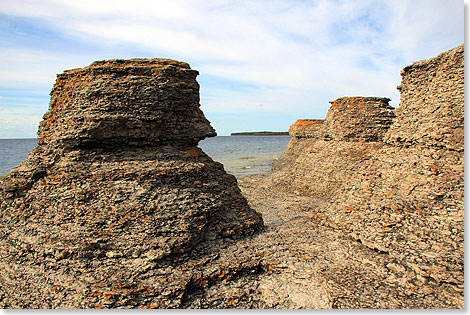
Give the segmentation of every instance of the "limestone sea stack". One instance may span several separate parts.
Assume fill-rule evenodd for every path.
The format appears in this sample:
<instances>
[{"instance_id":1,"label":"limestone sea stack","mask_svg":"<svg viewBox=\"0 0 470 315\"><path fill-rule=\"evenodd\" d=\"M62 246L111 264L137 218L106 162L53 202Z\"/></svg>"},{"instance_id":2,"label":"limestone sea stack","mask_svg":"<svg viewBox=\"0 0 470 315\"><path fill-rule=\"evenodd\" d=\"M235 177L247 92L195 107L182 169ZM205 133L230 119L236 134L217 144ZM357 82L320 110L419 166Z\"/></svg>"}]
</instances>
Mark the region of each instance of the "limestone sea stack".
<instances>
[{"instance_id":1,"label":"limestone sea stack","mask_svg":"<svg viewBox=\"0 0 470 315\"><path fill-rule=\"evenodd\" d=\"M110 148L123 146L140 147L172 145L185 148L197 145L199 140L217 135L199 108L199 86L195 78L199 74L186 63L165 59L135 59L133 60L120 60L98 61L85 68L69 70L59 75L52 91L49 111L45 114L38 133L38 144L62 148L105 147Z\"/></svg>"},{"instance_id":2,"label":"limestone sea stack","mask_svg":"<svg viewBox=\"0 0 470 315\"><path fill-rule=\"evenodd\" d=\"M212 160L196 146L200 140L217 135L199 107L199 86L196 80L198 73L186 63L165 59L100 60L85 68L69 70L59 75L52 91L49 109L39 127L38 144L25 161L0 180L0 308L83 308L190 307L192 303L199 303L197 307L220 307L225 301L211 304L209 296L204 304L191 297L192 292L204 292L205 286L229 277L220 277L220 266L227 265L224 274L238 275L256 266L257 262L234 250L221 255L222 248L252 234L263 224L261 215L250 208L241 194L234 177L225 172L222 165ZM229 261L234 269L228 269Z\"/></svg>"},{"instance_id":3,"label":"limestone sea stack","mask_svg":"<svg viewBox=\"0 0 470 315\"><path fill-rule=\"evenodd\" d=\"M276 161L273 166L274 171L283 169L286 173L289 170L294 171L289 166L293 164L304 147L307 146L322 137L322 127L325 120L313 119L298 119L295 123L290 126L289 131L291 138L284 152ZM291 179L292 173L286 178L278 178L281 180L287 180ZM287 187L284 185L280 187Z\"/></svg>"},{"instance_id":4,"label":"limestone sea stack","mask_svg":"<svg viewBox=\"0 0 470 315\"><path fill-rule=\"evenodd\" d=\"M464 308L464 44L432 58L414 63L404 68L399 89L401 96L399 109L393 110L388 105L388 98L341 98L333 102L325 121L314 137L293 138L288 148L274 167L273 183L282 189L324 201L323 206L315 210L324 225L356 241L388 262L373 270L386 267L386 272L369 271L374 276L367 280L361 273L375 264L365 259L351 266L348 271L334 276L341 291L335 302L338 307L353 308L375 305L383 305L385 296L387 308Z\"/></svg>"},{"instance_id":5,"label":"limestone sea stack","mask_svg":"<svg viewBox=\"0 0 470 315\"><path fill-rule=\"evenodd\" d=\"M392 123L395 116L393 109L389 104L390 99L377 97L342 97L332 101L325 120L299 120L289 128L292 138L283 154L276 162L273 168L275 171L280 170L279 176L274 176L273 180L279 187L301 194L306 193L317 198L327 199L334 195L335 190L345 184L345 180L354 174L361 163L367 157L370 150L382 146L384 135Z\"/></svg>"},{"instance_id":6,"label":"limestone sea stack","mask_svg":"<svg viewBox=\"0 0 470 315\"><path fill-rule=\"evenodd\" d=\"M464 46L461 45L434 58L418 62L404 68L399 88L401 96L400 105L396 111L397 117L383 137L384 144L380 149L367 152L368 159L361 162L356 173L346 179L346 183L335 192L335 196L324 210L334 226L367 246L393 258L393 266L399 266L395 274L398 279L406 279L406 285L414 289L412 296L415 307L464 308L464 100Z\"/></svg>"},{"instance_id":7,"label":"limestone sea stack","mask_svg":"<svg viewBox=\"0 0 470 315\"><path fill-rule=\"evenodd\" d=\"M324 120L314 119L300 119L290 126L289 131L289 135L293 138L297 139L304 138L310 138L319 139L320 133Z\"/></svg>"},{"instance_id":8,"label":"limestone sea stack","mask_svg":"<svg viewBox=\"0 0 470 315\"><path fill-rule=\"evenodd\" d=\"M323 130L325 135L322 137L326 140L333 140L354 142L362 141L366 142L381 141L385 133L392 123L395 116L393 109L389 104L390 99L377 97L343 97L329 103L332 104L327 113Z\"/></svg>"}]
</instances>

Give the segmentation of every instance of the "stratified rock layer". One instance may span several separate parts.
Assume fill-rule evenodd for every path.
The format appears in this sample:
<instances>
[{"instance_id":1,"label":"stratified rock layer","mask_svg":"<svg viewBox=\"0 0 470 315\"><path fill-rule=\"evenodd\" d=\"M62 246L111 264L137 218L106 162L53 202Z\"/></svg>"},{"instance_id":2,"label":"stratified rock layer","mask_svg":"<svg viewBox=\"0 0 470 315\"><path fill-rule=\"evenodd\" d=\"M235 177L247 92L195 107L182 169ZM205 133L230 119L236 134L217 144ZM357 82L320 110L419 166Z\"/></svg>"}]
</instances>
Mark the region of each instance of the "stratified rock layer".
<instances>
[{"instance_id":1,"label":"stratified rock layer","mask_svg":"<svg viewBox=\"0 0 470 315\"><path fill-rule=\"evenodd\" d=\"M240 251L235 240L250 235L262 225L261 215L250 208L241 194L234 177L225 173L222 165L213 161L196 146L199 140L216 134L199 109L199 87L195 79L197 74L188 64L166 59L136 60L98 61L85 68L67 71L59 76L51 94L50 110L45 114L38 133L38 145L21 164L0 180L0 254L2 261L0 272L0 306L4 308L80 308L191 307L193 291L199 294L215 283L246 272L256 272L260 262L252 258L249 250ZM207 298L202 307L222 307L230 299L211 298L206 292ZM221 249L231 246L224 254Z\"/></svg>"},{"instance_id":2,"label":"stratified rock layer","mask_svg":"<svg viewBox=\"0 0 470 315\"><path fill-rule=\"evenodd\" d=\"M454 49L443 53L432 59L416 62L402 69L402 83L398 87L401 97L400 107L396 110L398 118L388 132L386 141L391 144L402 144L406 146L415 145L421 145L428 147L444 148L463 152L464 146L464 46L462 45Z\"/></svg>"},{"instance_id":3,"label":"stratified rock layer","mask_svg":"<svg viewBox=\"0 0 470 315\"><path fill-rule=\"evenodd\" d=\"M150 146L169 144L197 146L198 140L217 135L199 108L199 86L195 78L199 74L186 63L165 59L134 59L132 60L120 60L98 61L85 68L69 70L59 75L51 93L50 107L39 127L38 136L38 143L58 146L62 148L71 148L88 146L105 147L122 145L131 146Z\"/></svg>"},{"instance_id":4,"label":"stratified rock layer","mask_svg":"<svg viewBox=\"0 0 470 315\"><path fill-rule=\"evenodd\" d=\"M291 137L291 139L287 145L285 150L283 154L278 158L273 166L273 170L283 169L287 171L288 167L285 167L292 164L306 146L313 143L317 140L323 137L323 126L324 120L308 119L300 119L290 126L289 130L289 134Z\"/></svg>"},{"instance_id":5,"label":"stratified rock layer","mask_svg":"<svg viewBox=\"0 0 470 315\"><path fill-rule=\"evenodd\" d=\"M261 217L249 208L236 185L236 181L195 146L199 138L212 132L197 113L198 104L192 102L188 114L195 127L187 139L182 138L156 132L146 141L139 134L151 132L138 123L111 125L118 131L129 127L131 144L114 135L90 110L90 125L82 123L79 112L69 111L74 128L57 131L41 126L43 141L22 164L1 180L0 229L0 307L92 307L279 308L464 308L464 234L463 63L464 49L462 45L435 58L413 64L402 72L400 108L394 111L388 106L388 99L355 97L335 100L325 121L300 120L290 128L292 140L270 174L248 176L240 179L240 184L252 207L262 212L267 223L262 232L245 238L261 225ZM161 68L156 74L177 62L152 60ZM103 126L109 136L95 136L95 126ZM67 122L57 110L51 121ZM127 116L143 121L137 115L125 112L115 116ZM178 71L190 75L184 63ZM180 116L169 114L176 125ZM171 112L173 100L165 106ZM109 61L118 64L128 61Z\"/></svg>"},{"instance_id":6,"label":"stratified rock layer","mask_svg":"<svg viewBox=\"0 0 470 315\"><path fill-rule=\"evenodd\" d=\"M290 126L289 131L289 136L296 138L318 138L321 136L320 131L321 131L324 120L306 119L300 119Z\"/></svg>"},{"instance_id":7,"label":"stratified rock layer","mask_svg":"<svg viewBox=\"0 0 470 315\"><path fill-rule=\"evenodd\" d=\"M282 156L278 159L273 167L274 171L281 170L280 176L274 176L274 182L282 189L293 190L297 193L306 193L319 198L329 198L333 196L336 189L343 185L348 178L354 174L362 161L367 158L370 150L374 150L383 145L381 141L388 128L392 123L395 116L393 109L388 103L390 100L386 98L370 97L343 97L333 101L325 120L300 120L291 126L290 130L292 138Z\"/></svg>"},{"instance_id":8,"label":"stratified rock layer","mask_svg":"<svg viewBox=\"0 0 470 315\"><path fill-rule=\"evenodd\" d=\"M333 103L323 126L324 140L298 139L301 150L288 149L296 156L282 158L293 162L275 166L272 178L273 184L287 191L324 200L324 204L315 211L315 217L323 219L324 224L369 248L387 259L387 273L381 285L394 286L396 293L387 307L447 308L463 308L464 271L464 143L463 139L464 123L464 46L462 45L433 58L415 63L402 70L401 99L400 108L396 110L397 116L392 122L393 114L385 103L388 99L380 99L384 106L370 107L370 116L360 115L361 119L350 121L344 113L358 104L351 98L338 100ZM348 287L334 302L337 307L362 307L374 301L372 293L381 289L378 282L376 290L368 284L352 289ZM335 279L335 286L351 286L349 279ZM343 110L341 115L330 115L339 103ZM353 280L359 273L353 273L347 276ZM374 265L370 260L361 263Z\"/></svg>"},{"instance_id":9,"label":"stratified rock layer","mask_svg":"<svg viewBox=\"0 0 470 315\"><path fill-rule=\"evenodd\" d=\"M407 280L417 288L417 297L421 296L430 307L463 307L464 261L464 151L463 147L464 113L464 47L462 45L432 59L415 63L402 71L401 98L396 121L385 135L386 143L380 150L370 151L370 158L362 162L355 175L349 178L349 183L341 188L325 211L335 225L368 246L387 253L396 259L396 264L403 267Z\"/></svg>"},{"instance_id":10,"label":"stratified rock layer","mask_svg":"<svg viewBox=\"0 0 470 315\"><path fill-rule=\"evenodd\" d=\"M324 127L324 138L328 140L332 139L340 141L381 141L385 132L392 123L392 120L395 116L393 109L389 104L390 99L386 98L370 97L342 97L332 102L326 117Z\"/></svg>"}]
</instances>

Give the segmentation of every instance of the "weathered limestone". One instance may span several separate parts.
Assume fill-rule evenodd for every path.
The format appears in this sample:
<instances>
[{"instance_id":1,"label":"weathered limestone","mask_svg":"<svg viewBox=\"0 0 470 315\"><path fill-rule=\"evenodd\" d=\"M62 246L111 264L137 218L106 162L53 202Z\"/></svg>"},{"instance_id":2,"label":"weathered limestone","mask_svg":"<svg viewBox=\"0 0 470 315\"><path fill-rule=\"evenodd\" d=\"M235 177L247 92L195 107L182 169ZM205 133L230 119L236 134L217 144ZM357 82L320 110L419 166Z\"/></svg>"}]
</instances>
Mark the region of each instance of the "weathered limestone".
<instances>
[{"instance_id":1,"label":"weathered limestone","mask_svg":"<svg viewBox=\"0 0 470 315\"><path fill-rule=\"evenodd\" d=\"M324 120L310 119L298 119L294 124L290 126L289 131L289 135L294 138L317 138L321 137L321 133L320 133Z\"/></svg>"},{"instance_id":2,"label":"weathered limestone","mask_svg":"<svg viewBox=\"0 0 470 315\"><path fill-rule=\"evenodd\" d=\"M29 154L28 159L0 180L0 252L0 306L4 308L86 308L189 307L197 301L201 307L222 307L229 304L229 297L221 299L221 292L205 293L208 287L237 276L242 284L248 278L239 276L259 269L259 262L249 250L241 250L233 240L253 234L262 224L261 215L250 208L241 194L234 177L225 173L222 165L213 161L196 146L198 141L216 134L199 108L199 86L195 79L197 74L188 64L166 59L98 61L82 69L71 70L59 75L51 95L50 110L45 114L38 133L39 145ZM204 304L192 298L192 294L205 294ZM227 288L222 294L235 294Z\"/></svg>"},{"instance_id":3,"label":"weathered limestone","mask_svg":"<svg viewBox=\"0 0 470 315\"><path fill-rule=\"evenodd\" d=\"M400 108L393 112L385 98L341 98L334 101L325 121L299 120L290 129L292 140L270 174L249 176L239 180L252 207L263 212L267 223L262 232L254 234L262 224L262 218L248 206L233 178L195 146L198 140L214 133L198 110L195 75L185 64L167 60L102 62L95 65L114 64L109 70L73 70L67 80L59 79L51 100L51 108L40 128L40 144L27 159L0 182L0 307L71 307L216 308L464 308L464 224L463 65L464 49L462 45L435 58L406 67L402 74ZM92 87L82 96L79 89L95 83L103 87L95 100ZM187 93L192 102L178 99L179 93ZM129 93L123 93L113 82L121 82ZM186 133L182 131L189 121L193 128ZM131 74L150 72L157 77ZM167 124L176 129L174 134L167 129ZM78 87L67 86L68 80ZM146 113L144 119L136 113Z\"/></svg>"},{"instance_id":4,"label":"weathered limestone","mask_svg":"<svg viewBox=\"0 0 470 315\"><path fill-rule=\"evenodd\" d=\"M403 268L407 278L416 288L416 299L423 298L430 307L463 307L464 217L464 163L463 138L464 122L463 118L464 98L464 47L462 45L432 59L416 63L404 69L400 89L402 97L397 119L385 136L387 143L382 149L371 153L369 160L363 161L355 176L350 178L349 184L342 187L325 212L338 227L368 246L387 253L396 259L395 263Z\"/></svg>"},{"instance_id":5,"label":"weathered limestone","mask_svg":"<svg viewBox=\"0 0 470 315\"><path fill-rule=\"evenodd\" d=\"M398 88L400 92L400 106L397 110L397 119L388 132L386 142L392 144L402 144L406 146L417 145L463 151L464 147L464 46L460 45L456 48L440 54L434 58L413 63L402 70L402 82Z\"/></svg>"},{"instance_id":6,"label":"weathered limestone","mask_svg":"<svg viewBox=\"0 0 470 315\"><path fill-rule=\"evenodd\" d=\"M290 126L289 130L289 134L291 137L291 139L287 145L285 150L283 154L278 158L273 166L274 170L280 169L284 169L288 165L292 164L305 147L310 145L323 136L322 127L324 120L306 119L300 119Z\"/></svg>"},{"instance_id":7,"label":"weathered limestone","mask_svg":"<svg viewBox=\"0 0 470 315\"><path fill-rule=\"evenodd\" d=\"M151 146L169 144L197 146L198 140L217 135L199 108L199 86L195 78L199 74L186 63L165 59L133 59L131 60L112 60L95 62L86 68L68 70L58 76L51 94L50 107L39 127L38 136L38 143L58 146L62 148L72 148L90 146L100 147L121 146Z\"/></svg>"},{"instance_id":8,"label":"weathered limestone","mask_svg":"<svg viewBox=\"0 0 470 315\"><path fill-rule=\"evenodd\" d=\"M343 97L329 103L332 104L327 113L323 130L325 140L352 141L381 141L388 128L392 123L392 120L395 116L393 109L388 103L391 100L387 98L369 97Z\"/></svg>"},{"instance_id":9,"label":"weathered limestone","mask_svg":"<svg viewBox=\"0 0 470 315\"><path fill-rule=\"evenodd\" d=\"M431 59L418 62L402 70L401 101L395 120L386 99L379 99L383 106L362 107L365 114L370 109L371 115L346 115L351 108L356 109L360 103L351 98L334 101L323 126L324 140L317 140L307 145L301 144L301 151L289 162L274 169L273 184L302 195L318 198L325 201L324 205L315 210L315 217L320 218L324 225L342 233L347 237L355 240L386 258L389 275L383 278L382 285L395 287L397 293L390 307L449 308L463 308L464 272L464 143L463 139L464 121L464 46L462 45ZM371 301L363 298L358 290L366 290L368 295L375 290L365 282L363 288L357 287L335 301L342 307L354 307L359 300L366 305ZM335 280L340 285L349 285L349 281ZM339 104L341 109L340 116L334 112Z\"/></svg>"},{"instance_id":10,"label":"weathered limestone","mask_svg":"<svg viewBox=\"0 0 470 315\"><path fill-rule=\"evenodd\" d=\"M371 97L342 97L330 102L332 104L328 112L325 120L315 119L298 119L289 129L289 134L292 138L299 139L303 138L310 139L332 140L345 141L381 141L388 128L393 122L395 115L392 107L387 103L391 100L387 98Z\"/></svg>"},{"instance_id":11,"label":"weathered limestone","mask_svg":"<svg viewBox=\"0 0 470 315\"><path fill-rule=\"evenodd\" d=\"M276 162L273 167L273 171L282 170L279 176L274 176L273 180L277 186L302 194L307 192L311 195L320 198L329 198L333 196L336 189L345 184L345 180L355 173L359 164L368 156L369 152L383 145L381 140L388 128L392 123L395 116L387 98L367 97L343 97L333 101L325 120L298 120L290 129L292 138L283 154Z\"/></svg>"}]
</instances>

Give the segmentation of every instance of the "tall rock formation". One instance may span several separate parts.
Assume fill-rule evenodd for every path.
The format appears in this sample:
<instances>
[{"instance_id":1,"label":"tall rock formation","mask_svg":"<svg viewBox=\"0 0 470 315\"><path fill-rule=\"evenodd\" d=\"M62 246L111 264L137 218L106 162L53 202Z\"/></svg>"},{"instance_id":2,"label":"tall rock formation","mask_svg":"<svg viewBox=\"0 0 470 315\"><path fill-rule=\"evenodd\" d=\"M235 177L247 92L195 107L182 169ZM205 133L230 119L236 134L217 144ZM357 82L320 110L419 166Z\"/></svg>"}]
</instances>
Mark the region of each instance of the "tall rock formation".
<instances>
[{"instance_id":1,"label":"tall rock formation","mask_svg":"<svg viewBox=\"0 0 470 315\"><path fill-rule=\"evenodd\" d=\"M5 308L61 308L222 307L230 304L229 296L222 300L219 292L205 293L209 285L238 277L248 270L253 273L259 266L248 250L242 250L234 240L253 234L262 224L261 215L250 208L241 194L234 177L225 173L222 165L213 161L197 147L198 141L216 134L199 108L199 86L195 78L199 74L186 63L165 59L102 60L84 68L66 71L58 76L51 94L50 107L39 127L38 144L25 161L0 180L0 255L2 259L0 271L0 307ZM244 292L235 293L240 307ZM202 301L193 297L196 293L207 297Z\"/></svg>"},{"instance_id":2,"label":"tall rock formation","mask_svg":"<svg viewBox=\"0 0 470 315\"><path fill-rule=\"evenodd\" d=\"M386 142L394 145L434 147L458 151L463 151L464 145L464 46L463 45L441 54L434 58L413 63L402 70L402 83L397 87L400 92L400 106L397 112L399 117L391 127L387 135Z\"/></svg>"},{"instance_id":3,"label":"tall rock formation","mask_svg":"<svg viewBox=\"0 0 470 315\"><path fill-rule=\"evenodd\" d=\"M323 138L326 140L349 141L364 141L369 142L382 140L384 135L388 128L392 124L392 120L395 116L393 109L389 104L390 99L386 98L372 97L342 97L332 102L330 108L327 113L323 130L324 134Z\"/></svg>"},{"instance_id":4,"label":"tall rock formation","mask_svg":"<svg viewBox=\"0 0 470 315\"><path fill-rule=\"evenodd\" d=\"M317 132L332 136L301 145L296 156L289 158L295 162L275 168L273 176L274 184L298 193L325 200L324 206L316 210L319 217L325 218L325 224L368 247L386 258L388 274L377 276L377 297L386 286L396 288L390 299L393 303L391 307L463 308L464 294L464 46L462 45L433 58L415 63L403 69L400 89L401 101L395 118L388 106L381 106L378 111L369 106L362 112L371 114L367 117L361 114L359 119L351 121L344 115L331 115L339 100L333 102L322 130ZM352 297L346 293L336 299L337 304L347 306ZM343 109L352 108L350 99L339 99ZM368 296L358 303L373 303L374 297ZM354 290L356 296L361 287Z\"/></svg>"},{"instance_id":5,"label":"tall rock formation","mask_svg":"<svg viewBox=\"0 0 470 315\"><path fill-rule=\"evenodd\" d=\"M289 127L289 134L291 138L284 152L276 161L273 166L273 171L282 170L286 171L294 169L288 167L293 164L303 149L317 140L322 137L322 127L325 120L305 119L299 119ZM280 178L280 180L291 180L292 174L286 178Z\"/></svg>"},{"instance_id":6,"label":"tall rock formation","mask_svg":"<svg viewBox=\"0 0 470 315\"><path fill-rule=\"evenodd\" d=\"M312 119L298 119L294 124L290 126L289 130L289 134L292 138L297 139L303 138L314 139L319 139L321 136L321 131L323 126L324 120Z\"/></svg>"},{"instance_id":7,"label":"tall rock formation","mask_svg":"<svg viewBox=\"0 0 470 315\"><path fill-rule=\"evenodd\" d=\"M464 46L462 45L431 59L418 62L402 70L401 99L396 120L384 137L385 145L379 150L370 152L369 159L362 162L356 174L349 178L349 183L340 189L325 211L326 215L332 219L333 224L367 246L389 254L402 269L399 274L417 289L415 293L418 306L437 307L463 307L464 269L464 59Z\"/></svg>"},{"instance_id":8,"label":"tall rock formation","mask_svg":"<svg viewBox=\"0 0 470 315\"><path fill-rule=\"evenodd\" d=\"M289 130L292 138L283 155L276 163L271 174L245 177L240 181L251 204L265 214L267 225L262 233L253 234L262 226L261 216L250 208L238 189L236 180L196 147L199 140L215 134L199 109L197 73L186 64L170 60L115 60L95 63L86 68L68 71L59 76L52 92L50 108L39 128L38 145L23 162L0 181L0 306L4 308L174 307L197 308L307 307L332 308L464 308L464 45L431 59L415 63L403 69L400 107L395 110L388 105L389 99L373 97L342 97L333 102L325 120L298 120Z\"/></svg>"},{"instance_id":9,"label":"tall rock formation","mask_svg":"<svg viewBox=\"0 0 470 315\"><path fill-rule=\"evenodd\" d=\"M343 97L332 101L325 120L301 120L292 125L289 131L292 138L283 154L274 165L273 171L281 171L278 176L273 176L274 183L279 187L301 194L306 193L319 198L329 198L333 196L336 189L343 185L346 179L352 176L356 171L359 163L368 156L370 150L382 146L382 139L387 129L392 123L395 116L393 109L388 103L390 100L386 98L370 97Z\"/></svg>"}]
</instances>

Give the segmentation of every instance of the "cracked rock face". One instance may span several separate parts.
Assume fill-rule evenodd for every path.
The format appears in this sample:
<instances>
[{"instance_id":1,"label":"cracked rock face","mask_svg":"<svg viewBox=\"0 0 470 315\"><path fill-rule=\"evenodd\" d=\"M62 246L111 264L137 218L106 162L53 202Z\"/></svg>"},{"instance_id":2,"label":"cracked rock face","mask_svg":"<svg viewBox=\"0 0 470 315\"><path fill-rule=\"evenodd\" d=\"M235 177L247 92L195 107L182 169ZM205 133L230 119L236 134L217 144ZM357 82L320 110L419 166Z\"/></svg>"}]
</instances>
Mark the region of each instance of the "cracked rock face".
<instances>
[{"instance_id":1,"label":"cracked rock face","mask_svg":"<svg viewBox=\"0 0 470 315\"><path fill-rule=\"evenodd\" d=\"M235 240L251 235L263 224L261 215L250 208L240 192L235 178L225 172L222 165L213 161L195 145L205 137L215 136L215 132L199 108L199 86L195 78L199 74L185 63L165 59L97 61L85 68L66 71L59 75L51 93L50 107L39 127L38 144L25 161L0 180L0 255L2 259L0 271L0 307L5 308L81 308L190 307L193 292L205 292L205 287L226 278L220 276L220 266L233 266L226 273L235 276L258 268L257 261L249 258L249 250L239 253L233 249L226 254L221 253L223 248L237 244ZM209 297L204 305L216 307Z\"/></svg>"},{"instance_id":2,"label":"cracked rock face","mask_svg":"<svg viewBox=\"0 0 470 315\"><path fill-rule=\"evenodd\" d=\"M216 136L215 132L199 108L199 86L195 78L199 74L186 63L165 59L136 59L132 60L120 60L98 61L85 68L68 70L59 75L52 91L49 111L45 114L38 131L38 143L53 145L63 148L90 146L96 147L129 146L157 146L167 144L176 144L180 146L195 146L203 138Z\"/></svg>"},{"instance_id":3,"label":"cracked rock face","mask_svg":"<svg viewBox=\"0 0 470 315\"><path fill-rule=\"evenodd\" d=\"M429 147L444 148L457 151L463 151L464 147L464 44L441 54L434 58L413 63L402 70L402 81L398 88L400 92L400 106L397 110L397 119L388 132L386 142L390 143L403 144L407 146L420 144Z\"/></svg>"},{"instance_id":4,"label":"cracked rock face","mask_svg":"<svg viewBox=\"0 0 470 315\"><path fill-rule=\"evenodd\" d=\"M392 123L395 116L393 109L389 104L390 99L386 98L372 97L343 97L329 103L332 104L326 116L324 127L324 138L328 140L359 141L381 141L388 128Z\"/></svg>"},{"instance_id":5,"label":"cracked rock face","mask_svg":"<svg viewBox=\"0 0 470 315\"><path fill-rule=\"evenodd\" d=\"M397 289L409 287L408 301L410 306L432 308L463 308L464 264L464 46L462 45L433 58L412 64L402 71L402 82L399 88L401 95L401 102L392 123L393 114L386 105L387 99L373 100L385 105L374 106L369 115L348 116L349 110L357 108L355 101L342 98L334 101L323 126L325 138L320 140L306 138L292 139L289 150L280 161L291 161L274 167L273 182L284 189L324 200L326 205L318 210L326 219L328 225L382 255L387 255L395 261L390 268L407 275L400 279L392 279ZM340 116L333 112L339 107L343 109Z\"/></svg>"}]
</instances>

